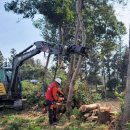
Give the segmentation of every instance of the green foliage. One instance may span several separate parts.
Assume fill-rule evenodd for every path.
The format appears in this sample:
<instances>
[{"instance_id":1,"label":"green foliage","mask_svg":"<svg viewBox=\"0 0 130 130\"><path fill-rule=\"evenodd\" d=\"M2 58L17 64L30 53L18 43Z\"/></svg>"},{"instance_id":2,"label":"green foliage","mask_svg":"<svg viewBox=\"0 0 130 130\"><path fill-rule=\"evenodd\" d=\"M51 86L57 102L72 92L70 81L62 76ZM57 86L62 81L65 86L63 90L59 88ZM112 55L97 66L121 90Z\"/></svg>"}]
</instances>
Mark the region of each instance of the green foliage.
<instances>
[{"instance_id":1,"label":"green foliage","mask_svg":"<svg viewBox=\"0 0 130 130\"><path fill-rule=\"evenodd\" d=\"M13 115L12 117L11 115L7 117L2 121L2 125L5 126L6 126L7 129L5 130L20 130L26 126L27 124L27 123L31 122L31 120L22 118L19 118ZM5 113L5 115L6 115L6 114ZM5 122L6 122L6 123L5 124Z\"/></svg>"},{"instance_id":2,"label":"green foliage","mask_svg":"<svg viewBox=\"0 0 130 130\"><path fill-rule=\"evenodd\" d=\"M31 83L30 82L25 80L26 81L22 81L23 91L22 92L23 98L27 98L27 102L30 104L38 103L39 101L40 100L36 99L37 92L41 90L41 84L37 84L35 85Z\"/></svg>"},{"instance_id":3,"label":"green foliage","mask_svg":"<svg viewBox=\"0 0 130 130\"><path fill-rule=\"evenodd\" d=\"M102 99L102 98L101 94L100 94L95 91L94 93L93 91L91 95L92 101L94 103Z\"/></svg>"},{"instance_id":4,"label":"green foliage","mask_svg":"<svg viewBox=\"0 0 130 130\"><path fill-rule=\"evenodd\" d=\"M75 91L73 97L74 106L78 107L82 104L89 104L97 101L101 99L101 95L95 92L93 92L91 93L86 83L84 82L80 82L82 81L77 80L75 86Z\"/></svg>"},{"instance_id":5,"label":"green foliage","mask_svg":"<svg viewBox=\"0 0 130 130\"><path fill-rule=\"evenodd\" d=\"M69 22L73 21L74 17L73 10L72 12L73 2L75 1L71 0L50 0L46 1L44 0L36 1L32 0L28 1L27 0L23 1L12 1L5 4L5 7L6 11L10 11L10 10L17 14L22 14L23 16L23 18L34 18L35 15L39 13L40 14L44 15L49 21L51 23L56 25L60 25L64 23L65 22Z\"/></svg>"},{"instance_id":6,"label":"green foliage","mask_svg":"<svg viewBox=\"0 0 130 130\"><path fill-rule=\"evenodd\" d=\"M78 116L80 113L79 109L75 107L72 111L72 115Z\"/></svg>"},{"instance_id":7,"label":"green foliage","mask_svg":"<svg viewBox=\"0 0 130 130\"><path fill-rule=\"evenodd\" d=\"M28 129L31 130L41 130L41 127L36 125L37 124L32 124L28 125L27 129L25 129L23 130L28 130Z\"/></svg>"},{"instance_id":8,"label":"green foliage","mask_svg":"<svg viewBox=\"0 0 130 130\"><path fill-rule=\"evenodd\" d=\"M36 84L36 85L29 82L30 81L24 80L26 81L22 81L23 91L23 97L29 97L27 96L34 94L32 93L36 92L41 89L41 84Z\"/></svg>"},{"instance_id":9,"label":"green foliage","mask_svg":"<svg viewBox=\"0 0 130 130\"><path fill-rule=\"evenodd\" d=\"M67 130L79 130L79 127L77 126L69 126L69 127L65 129ZM84 128L80 128L80 130L84 130Z\"/></svg>"},{"instance_id":10,"label":"green foliage","mask_svg":"<svg viewBox=\"0 0 130 130\"><path fill-rule=\"evenodd\" d=\"M7 130L41 130L41 127L36 124L39 123L40 124L42 122L36 122L32 120L29 120L21 118L14 118L14 120L11 120L11 123L7 125L6 123L6 125L7 127L8 125Z\"/></svg>"},{"instance_id":11,"label":"green foliage","mask_svg":"<svg viewBox=\"0 0 130 130\"><path fill-rule=\"evenodd\" d=\"M126 129L129 130L130 130L130 125L129 121L126 125Z\"/></svg>"},{"instance_id":12,"label":"green foliage","mask_svg":"<svg viewBox=\"0 0 130 130\"><path fill-rule=\"evenodd\" d=\"M69 22L73 21L74 18L72 8L73 3L72 2L74 1L66 0L50 0L46 1L41 1L38 6L39 6L38 9L40 13L45 15L48 18L49 22L55 25L61 25L65 22Z\"/></svg>"},{"instance_id":13,"label":"green foliage","mask_svg":"<svg viewBox=\"0 0 130 130\"><path fill-rule=\"evenodd\" d=\"M69 118L65 115L67 114L65 114L61 116L59 121L60 121L61 124L65 124L63 123L66 122L68 119Z\"/></svg>"},{"instance_id":14,"label":"green foliage","mask_svg":"<svg viewBox=\"0 0 130 130\"><path fill-rule=\"evenodd\" d=\"M65 87L67 76L66 72L61 70L58 70L56 77L60 77L62 80L61 86L60 86L62 89L64 85Z\"/></svg>"},{"instance_id":15,"label":"green foliage","mask_svg":"<svg viewBox=\"0 0 130 130\"><path fill-rule=\"evenodd\" d=\"M81 85L80 88L80 89L75 90L73 97L74 106L80 107L79 106L81 105L79 104L84 104L89 102L90 100L88 94L89 96L89 92L85 90Z\"/></svg>"},{"instance_id":16,"label":"green foliage","mask_svg":"<svg viewBox=\"0 0 130 130\"><path fill-rule=\"evenodd\" d=\"M40 61L36 61L32 58L30 59L29 59L24 63L20 69L20 73L22 80L26 80L35 79L39 80L40 78L41 76L42 78L43 69L44 69L41 64Z\"/></svg>"},{"instance_id":17,"label":"green foliage","mask_svg":"<svg viewBox=\"0 0 130 130\"><path fill-rule=\"evenodd\" d=\"M115 94L118 99L119 99L121 107L121 111L123 112L124 106L124 102L125 94L123 93L118 93L116 90Z\"/></svg>"},{"instance_id":18,"label":"green foliage","mask_svg":"<svg viewBox=\"0 0 130 130\"><path fill-rule=\"evenodd\" d=\"M49 126L48 123L48 118L47 114L45 114L41 116L39 116L39 112L37 112L35 113L29 110L30 111L25 110L27 111L17 112L9 109L5 110L5 109L0 113L1 119L1 128L3 128L5 130L58 130L62 129L67 130L108 130L108 126L106 125L99 124L94 122L83 122L79 119L77 119L69 120L65 114L64 114L61 116L60 117L59 123L58 123L57 127L53 126ZM73 113L77 113L77 112L76 108L74 111L76 111ZM34 117L36 118L33 118Z\"/></svg>"},{"instance_id":19,"label":"green foliage","mask_svg":"<svg viewBox=\"0 0 130 130\"><path fill-rule=\"evenodd\" d=\"M37 123L35 124L38 124L43 122L47 119L44 117L40 117L38 118L37 118L35 122Z\"/></svg>"},{"instance_id":20,"label":"green foliage","mask_svg":"<svg viewBox=\"0 0 130 130\"><path fill-rule=\"evenodd\" d=\"M42 37L43 35L43 39L45 39L45 41L53 42L57 42L58 40L58 34L57 27L54 25L49 23L49 22L45 17L43 18L39 18L39 19L34 21L33 23L35 27L39 29L41 32Z\"/></svg>"}]
</instances>

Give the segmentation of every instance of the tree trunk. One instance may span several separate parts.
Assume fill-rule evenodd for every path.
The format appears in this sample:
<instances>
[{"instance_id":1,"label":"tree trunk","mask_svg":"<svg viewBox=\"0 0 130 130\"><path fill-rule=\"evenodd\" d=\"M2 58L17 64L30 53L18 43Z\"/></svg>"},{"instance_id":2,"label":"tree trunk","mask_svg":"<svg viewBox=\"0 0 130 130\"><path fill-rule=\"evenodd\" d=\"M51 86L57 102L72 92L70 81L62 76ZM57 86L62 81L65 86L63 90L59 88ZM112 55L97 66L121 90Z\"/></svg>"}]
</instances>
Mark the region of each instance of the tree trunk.
<instances>
[{"instance_id":1,"label":"tree trunk","mask_svg":"<svg viewBox=\"0 0 130 130\"><path fill-rule=\"evenodd\" d=\"M80 55L78 62L77 67L74 73L73 74L69 87L69 91L67 101L66 108L67 106L67 108L68 113L71 109L71 105L73 93L74 87L74 82L77 74L80 68L81 63L82 59L82 58Z\"/></svg>"},{"instance_id":2,"label":"tree trunk","mask_svg":"<svg viewBox=\"0 0 130 130\"><path fill-rule=\"evenodd\" d=\"M48 69L47 70L49 62L51 54L49 54L47 58L45 69L43 75L43 80L42 83L43 81L42 87L42 91L44 95L47 89L47 83L45 81L46 74Z\"/></svg>"},{"instance_id":3,"label":"tree trunk","mask_svg":"<svg viewBox=\"0 0 130 130\"><path fill-rule=\"evenodd\" d=\"M68 75L67 76L67 80L65 85L63 89L63 91L66 97L67 97L69 90L69 86L71 79L73 75L74 70L73 65L73 57L74 59L73 55L71 55L69 67Z\"/></svg>"},{"instance_id":4,"label":"tree trunk","mask_svg":"<svg viewBox=\"0 0 130 130\"><path fill-rule=\"evenodd\" d=\"M129 57L128 61L127 76L126 85L125 94L124 109L122 116L122 121L123 119L122 124L122 125L126 123L126 122L130 120L130 25L129 27Z\"/></svg>"},{"instance_id":5,"label":"tree trunk","mask_svg":"<svg viewBox=\"0 0 130 130\"><path fill-rule=\"evenodd\" d=\"M54 72L54 76L53 81L56 77L56 76L58 69L58 65L59 67L58 62L58 57L57 60L56 67Z\"/></svg>"},{"instance_id":6,"label":"tree trunk","mask_svg":"<svg viewBox=\"0 0 130 130\"><path fill-rule=\"evenodd\" d=\"M71 55L70 61L69 70L67 78L66 84L64 88L64 91L65 95L68 95L69 85L71 81L72 75L73 77L74 70L76 67L76 56L75 55ZM79 33L78 34L79 27L79 23L78 18L76 22L76 27L75 34L74 43L77 44L78 35Z\"/></svg>"},{"instance_id":7,"label":"tree trunk","mask_svg":"<svg viewBox=\"0 0 130 130\"><path fill-rule=\"evenodd\" d=\"M43 85L44 83L46 74L49 62L51 54L49 53L47 57L47 59L45 69L43 75Z\"/></svg>"},{"instance_id":8,"label":"tree trunk","mask_svg":"<svg viewBox=\"0 0 130 130\"><path fill-rule=\"evenodd\" d=\"M129 120L130 120L130 48L129 51L129 61L127 73L127 79L126 84L125 97L124 109L123 116L123 121L125 122Z\"/></svg>"},{"instance_id":9,"label":"tree trunk","mask_svg":"<svg viewBox=\"0 0 130 130\"><path fill-rule=\"evenodd\" d=\"M83 19L81 13L82 15L81 10L82 4L82 0L77 0L76 3L77 20L78 21L76 27L75 39L75 43L77 43L79 35L82 35L80 36L82 43L82 45L85 45L86 41L86 34L84 26ZM76 76L78 73L81 65L82 57L83 56L79 56L78 63L77 61L77 66L74 73L73 74L72 78L71 79L69 87L69 91L68 95L67 102L66 106L68 114L70 113L71 107L72 98L73 94L74 86L74 82L76 78ZM79 32L80 30L81 32L80 34ZM77 31L78 30L78 33Z\"/></svg>"}]
</instances>

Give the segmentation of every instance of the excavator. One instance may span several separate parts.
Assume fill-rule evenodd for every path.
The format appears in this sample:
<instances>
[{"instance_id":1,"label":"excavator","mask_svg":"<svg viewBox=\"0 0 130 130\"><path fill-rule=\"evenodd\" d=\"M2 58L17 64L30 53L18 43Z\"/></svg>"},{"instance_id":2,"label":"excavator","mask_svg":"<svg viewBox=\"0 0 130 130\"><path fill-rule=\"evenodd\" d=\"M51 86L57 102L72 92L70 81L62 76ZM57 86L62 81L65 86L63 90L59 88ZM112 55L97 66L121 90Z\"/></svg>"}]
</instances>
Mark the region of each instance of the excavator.
<instances>
[{"instance_id":1,"label":"excavator","mask_svg":"<svg viewBox=\"0 0 130 130\"><path fill-rule=\"evenodd\" d=\"M72 54L87 55L87 48L83 46L79 45L72 45L66 46L61 44L51 43L43 41L38 41L36 42L35 42L31 45L15 56L13 59L12 67L4 67L0 68L0 107L8 104L13 107L11 108L17 109L21 109L23 108L22 93L22 86L20 80L19 73L19 69L20 67L24 62L25 61L34 56L42 52L44 53L55 54L53 55L67 56L68 58L68 55Z\"/></svg>"}]
</instances>

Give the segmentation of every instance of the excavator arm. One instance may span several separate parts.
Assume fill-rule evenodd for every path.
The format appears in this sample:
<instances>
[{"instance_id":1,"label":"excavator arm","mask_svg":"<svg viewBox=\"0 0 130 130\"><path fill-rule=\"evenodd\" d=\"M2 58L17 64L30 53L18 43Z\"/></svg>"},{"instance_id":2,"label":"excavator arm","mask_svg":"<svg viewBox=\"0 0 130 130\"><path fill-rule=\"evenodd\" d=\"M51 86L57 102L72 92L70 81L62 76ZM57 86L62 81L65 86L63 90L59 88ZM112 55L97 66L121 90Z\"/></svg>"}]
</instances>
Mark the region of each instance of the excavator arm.
<instances>
[{"instance_id":1,"label":"excavator arm","mask_svg":"<svg viewBox=\"0 0 130 130\"><path fill-rule=\"evenodd\" d=\"M84 55L87 54L87 48L79 45L64 46L60 44L50 43L42 41L38 41L36 42L32 45L31 45L27 48L15 56L13 60L12 69L12 73L11 82L9 88L9 92L8 90L10 97L11 97L20 98L18 97L17 97L17 93L15 92L17 87L17 77L19 68L23 63L23 62L32 57L40 53L40 52L44 52L57 55L65 56L66 55L73 54L77 53L76 54ZM30 50L32 48L34 49ZM32 47L36 47L34 48Z\"/></svg>"}]
</instances>

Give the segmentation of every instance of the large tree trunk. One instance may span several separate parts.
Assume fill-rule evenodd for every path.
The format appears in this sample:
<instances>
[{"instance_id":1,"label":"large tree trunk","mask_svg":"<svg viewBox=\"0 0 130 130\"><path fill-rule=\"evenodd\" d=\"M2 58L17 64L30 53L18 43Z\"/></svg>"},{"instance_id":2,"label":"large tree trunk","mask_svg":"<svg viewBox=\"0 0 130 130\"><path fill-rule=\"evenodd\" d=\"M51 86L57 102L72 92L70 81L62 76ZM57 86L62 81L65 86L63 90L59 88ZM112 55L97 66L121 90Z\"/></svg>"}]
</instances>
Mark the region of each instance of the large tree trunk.
<instances>
[{"instance_id":1,"label":"large tree trunk","mask_svg":"<svg viewBox=\"0 0 130 130\"><path fill-rule=\"evenodd\" d=\"M77 74L80 68L81 63L82 59L82 58L80 55L78 62L77 67L74 73L73 74L71 81L70 80L69 91L67 101L66 108L67 106L67 108L68 113L71 109L71 105L73 93L74 88L73 85L74 87L74 82Z\"/></svg>"},{"instance_id":2,"label":"large tree trunk","mask_svg":"<svg viewBox=\"0 0 130 130\"><path fill-rule=\"evenodd\" d=\"M75 55L71 55L69 67L69 70L67 78L66 84L63 91L64 91L64 92L67 97L69 90L69 85L71 81L72 75L73 77L74 70L76 67L76 56ZM78 35L79 33L78 34L79 30L78 32L79 28L79 21L77 18L76 25L75 34L74 43L77 44Z\"/></svg>"},{"instance_id":3,"label":"large tree trunk","mask_svg":"<svg viewBox=\"0 0 130 130\"><path fill-rule=\"evenodd\" d=\"M129 61L127 73L127 79L126 84L125 97L124 107L123 118L124 123L125 122L129 120L130 120L130 48L129 51Z\"/></svg>"},{"instance_id":4,"label":"large tree trunk","mask_svg":"<svg viewBox=\"0 0 130 130\"><path fill-rule=\"evenodd\" d=\"M123 126L127 121L130 121L130 25L129 27L129 57L128 61L127 76L126 85L125 94L124 109L123 113L122 114L122 120L121 118L122 122L121 120Z\"/></svg>"},{"instance_id":5,"label":"large tree trunk","mask_svg":"<svg viewBox=\"0 0 130 130\"><path fill-rule=\"evenodd\" d=\"M82 4L82 0L77 0L76 3L77 20L78 21L76 27L75 39L75 43L77 43L79 35L80 35L81 41L83 46L84 45L85 45L86 40L86 36L85 29L82 16L81 13L82 15L81 10ZM67 100L66 109L67 107L67 112L69 113L71 109L71 105L73 93L74 87L74 82L76 78L76 76L78 73L81 65L82 57L83 56L79 56L78 63L77 61L77 66L74 73L73 74L72 78L71 79L69 87L69 91ZM82 32L81 33L77 32L77 30Z\"/></svg>"}]
</instances>

